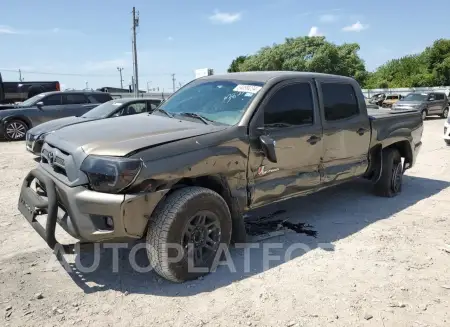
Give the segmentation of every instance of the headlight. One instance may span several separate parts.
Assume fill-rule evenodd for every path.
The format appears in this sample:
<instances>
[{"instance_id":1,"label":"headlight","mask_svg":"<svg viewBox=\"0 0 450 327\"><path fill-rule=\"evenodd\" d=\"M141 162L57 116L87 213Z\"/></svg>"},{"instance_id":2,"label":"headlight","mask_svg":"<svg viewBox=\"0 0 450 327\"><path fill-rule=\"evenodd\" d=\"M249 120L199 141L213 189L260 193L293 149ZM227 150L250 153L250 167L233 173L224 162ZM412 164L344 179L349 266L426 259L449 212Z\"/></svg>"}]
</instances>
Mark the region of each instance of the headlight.
<instances>
[{"instance_id":1,"label":"headlight","mask_svg":"<svg viewBox=\"0 0 450 327\"><path fill-rule=\"evenodd\" d=\"M44 140L45 136L46 136L54 132L55 131L50 131L52 132L47 132L40 134L36 137L36 140Z\"/></svg>"},{"instance_id":2,"label":"headlight","mask_svg":"<svg viewBox=\"0 0 450 327\"><path fill-rule=\"evenodd\" d=\"M142 167L142 161L139 159L135 159L116 157L99 156L89 155L83 162L80 168L88 177L91 188L96 191L108 193L117 193L123 190L132 184L138 175Z\"/></svg>"}]
</instances>

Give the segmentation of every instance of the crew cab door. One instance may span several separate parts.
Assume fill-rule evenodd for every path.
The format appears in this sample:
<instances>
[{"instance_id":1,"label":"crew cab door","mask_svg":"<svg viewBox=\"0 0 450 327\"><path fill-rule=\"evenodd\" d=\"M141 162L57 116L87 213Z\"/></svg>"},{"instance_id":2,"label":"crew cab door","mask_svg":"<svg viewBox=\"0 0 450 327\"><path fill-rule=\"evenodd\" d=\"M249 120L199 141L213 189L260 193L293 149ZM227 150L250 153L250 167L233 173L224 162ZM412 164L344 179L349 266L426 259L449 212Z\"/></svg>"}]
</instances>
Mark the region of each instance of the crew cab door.
<instances>
[{"instance_id":1,"label":"crew cab door","mask_svg":"<svg viewBox=\"0 0 450 327\"><path fill-rule=\"evenodd\" d=\"M371 128L364 99L357 83L351 84L351 82L326 77L317 79L317 84L321 106L321 113L323 128L323 144L324 150L322 163L324 171L324 175L322 181L324 185L331 184L343 181L353 177L362 175L367 169L368 165L368 153L371 135Z\"/></svg>"},{"instance_id":2,"label":"crew cab door","mask_svg":"<svg viewBox=\"0 0 450 327\"><path fill-rule=\"evenodd\" d=\"M98 104L91 103L85 95L80 93L79 94L75 93L68 93L63 95L63 104L64 108L61 113L62 118L63 117L76 116L80 116L84 114L98 105Z\"/></svg>"},{"instance_id":3,"label":"crew cab door","mask_svg":"<svg viewBox=\"0 0 450 327\"><path fill-rule=\"evenodd\" d=\"M251 120L249 129L250 143L250 148L248 168L248 175L251 197L250 207L254 208L265 204L284 199L303 193L311 192L320 185L319 165L323 150L322 130L315 87L312 79L303 79L283 82L277 85L267 94ZM276 157L276 162L271 162L265 153L262 144L262 138L268 144L273 146Z\"/></svg>"}]
</instances>

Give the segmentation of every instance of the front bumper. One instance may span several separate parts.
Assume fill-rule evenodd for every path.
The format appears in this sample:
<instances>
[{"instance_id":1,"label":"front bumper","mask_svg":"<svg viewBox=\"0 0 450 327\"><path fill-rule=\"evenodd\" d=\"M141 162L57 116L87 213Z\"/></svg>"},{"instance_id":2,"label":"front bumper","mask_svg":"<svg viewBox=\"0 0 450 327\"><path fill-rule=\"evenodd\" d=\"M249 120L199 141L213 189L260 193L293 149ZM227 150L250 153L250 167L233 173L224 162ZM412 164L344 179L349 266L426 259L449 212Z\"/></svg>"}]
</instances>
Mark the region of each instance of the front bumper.
<instances>
[{"instance_id":1,"label":"front bumper","mask_svg":"<svg viewBox=\"0 0 450 327\"><path fill-rule=\"evenodd\" d=\"M39 167L30 171L23 182L18 203L18 209L40 236L46 241L50 248L54 249L59 244L55 237L56 222L69 234L83 243L111 241L123 241L141 238L145 233L148 220L157 204L165 194L165 190L155 192L130 195L101 193L89 190L83 186L69 187L51 176L43 168ZM44 228L36 219L39 215L47 215L47 220ZM42 192L38 192L31 187L33 180L37 181L42 188ZM113 222L113 226L106 224L107 219Z\"/></svg>"},{"instance_id":2,"label":"front bumper","mask_svg":"<svg viewBox=\"0 0 450 327\"><path fill-rule=\"evenodd\" d=\"M444 133L443 137L445 140L449 140L450 142L450 124L447 119L444 125Z\"/></svg>"}]
</instances>

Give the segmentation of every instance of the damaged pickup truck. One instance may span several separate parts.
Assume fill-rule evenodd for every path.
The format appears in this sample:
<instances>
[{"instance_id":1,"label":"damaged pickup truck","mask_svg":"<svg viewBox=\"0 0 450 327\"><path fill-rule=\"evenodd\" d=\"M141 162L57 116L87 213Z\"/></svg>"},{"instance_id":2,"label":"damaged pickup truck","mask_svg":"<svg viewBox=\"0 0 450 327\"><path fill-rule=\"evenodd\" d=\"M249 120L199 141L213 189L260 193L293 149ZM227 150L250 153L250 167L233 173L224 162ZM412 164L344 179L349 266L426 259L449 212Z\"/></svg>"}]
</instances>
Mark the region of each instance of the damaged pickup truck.
<instances>
[{"instance_id":1,"label":"damaged pickup truck","mask_svg":"<svg viewBox=\"0 0 450 327\"><path fill-rule=\"evenodd\" d=\"M403 171L413 166L421 145L423 122L418 111L393 111L381 109L368 112L360 86L353 78L323 74L290 72L250 72L210 76L196 79L180 89L151 114L122 117L112 120L101 120L65 127L47 136L41 152L41 163L25 177L18 203L19 210L52 249L60 245L55 238L56 223L81 243L108 242L146 238L149 261L156 272L168 280L179 282L196 278L207 273L214 262L220 245L245 242L246 237L243 214L252 209L297 196L304 196L322 189L361 177L372 181L376 195L391 198L401 192ZM45 228L35 220L40 214L47 217ZM207 269L200 272L192 267Z\"/></svg>"}]
</instances>

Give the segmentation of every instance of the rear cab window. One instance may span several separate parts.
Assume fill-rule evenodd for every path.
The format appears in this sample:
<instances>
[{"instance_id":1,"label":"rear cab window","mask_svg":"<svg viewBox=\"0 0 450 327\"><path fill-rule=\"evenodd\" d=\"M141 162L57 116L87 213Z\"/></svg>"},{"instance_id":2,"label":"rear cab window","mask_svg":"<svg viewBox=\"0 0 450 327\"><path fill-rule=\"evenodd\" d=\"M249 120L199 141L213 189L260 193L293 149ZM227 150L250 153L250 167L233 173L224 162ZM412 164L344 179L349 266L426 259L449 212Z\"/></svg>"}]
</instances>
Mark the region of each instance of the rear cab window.
<instances>
[{"instance_id":1,"label":"rear cab window","mask_svg":"<svg viewBox=\"0 0 450 327\"><path fill-rule=\"evenodd\" d=\"M352 85L347 83L322 82L321 85L325 118L328 121L336 121L358 116L360 112L358 101L355 91Z\"/></svg>"}]
</instances>

